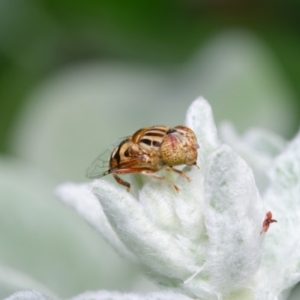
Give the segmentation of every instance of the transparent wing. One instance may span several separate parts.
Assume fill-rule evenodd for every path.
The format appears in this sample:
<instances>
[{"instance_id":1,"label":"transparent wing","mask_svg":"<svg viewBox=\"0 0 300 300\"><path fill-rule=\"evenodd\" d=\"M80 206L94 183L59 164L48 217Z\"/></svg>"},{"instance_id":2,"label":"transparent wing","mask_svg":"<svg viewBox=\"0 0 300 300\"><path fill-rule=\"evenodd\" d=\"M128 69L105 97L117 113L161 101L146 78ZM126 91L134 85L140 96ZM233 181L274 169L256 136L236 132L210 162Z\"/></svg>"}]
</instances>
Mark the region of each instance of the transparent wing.
<instances>
[{"instance_id":1,"label":"transparent wing","mask_svg":"<svg viewBox=\"0 0 300 300\"><path fill-rule=\"evenodd\" d=\"M92 179L99 178L109 174L110 173L109 166L109 161L111 153L112 152L108 149L107 149L97 157L88 167L86 171L86 177Z\"/></svg>"},{"instance_id":2,"label":"transparent wing","mask_svg":"<svg viewBox=\"0 0 300 300\"><path fill-rule=\"evenodd\" d=\"M113 143L95 159L88 167L86 171L86 176L87 178L92 179L99 178L107 175L111 173L110 172L109 163L111 154L116 147L125 139L128 137L122 137L124 138L120 138Z\"/></svg>"}]
</instances>

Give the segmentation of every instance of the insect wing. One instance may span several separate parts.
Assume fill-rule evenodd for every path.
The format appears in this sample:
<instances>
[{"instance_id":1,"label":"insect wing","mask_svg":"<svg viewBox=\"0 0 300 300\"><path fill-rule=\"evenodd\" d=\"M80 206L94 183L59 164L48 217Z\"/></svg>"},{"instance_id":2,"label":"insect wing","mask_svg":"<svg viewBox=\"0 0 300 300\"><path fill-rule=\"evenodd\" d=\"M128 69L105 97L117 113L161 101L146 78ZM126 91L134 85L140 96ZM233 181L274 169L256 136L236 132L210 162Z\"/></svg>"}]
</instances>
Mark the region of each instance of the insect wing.
<instances>
[{"instance_id":1,"label":"insect wing","mask_svg":"<svg viewBox=\"0 0 300 300\"><path fill-rule=\"evenodd\" d=\"M110 174L110 169L109 164L110 158L112 153L118 146L126 137L125 137L117 139L114 143L113 143L95 159L88 167L86 171L86 177L90 179L94 179L102 177L107 175Z\"/></svg>"},{"instance_id":2,"label":"insect wing","mask_svg":"<svg viewBox=\"0 0 300 300\"><path fill-rule=\"evenodd\" d=\"M109 166L109 160L111 152L109 149L107 149L96 158L88 167L86 171L86 177L92 179L99 178L109 174L110 173Z\"/></svg>"}]
</instances>

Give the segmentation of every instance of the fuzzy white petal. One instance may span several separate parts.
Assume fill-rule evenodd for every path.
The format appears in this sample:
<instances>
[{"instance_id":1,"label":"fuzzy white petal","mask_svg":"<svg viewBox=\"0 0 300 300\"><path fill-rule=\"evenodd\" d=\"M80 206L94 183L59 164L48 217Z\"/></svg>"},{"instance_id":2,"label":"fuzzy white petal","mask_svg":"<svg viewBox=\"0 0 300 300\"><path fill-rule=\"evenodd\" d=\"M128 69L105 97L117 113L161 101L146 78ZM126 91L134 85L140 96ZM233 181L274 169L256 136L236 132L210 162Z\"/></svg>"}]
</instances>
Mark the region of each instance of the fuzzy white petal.
<instances>
[{"instance_id":1,"label":"fuzzy white petal","mask_svg":"<svg viewBox=\"0 0 300 300\"><path fill-rule=\"evenodd\" d=\"M300 132L291 143L290 143L285 152L276 159L274 167L270 175L271 179L271 185L265 196L265 200L273 214L278 223L270 228L266 237L264 248L262 263L262 281L266 276L263 274L268 274L268 279L264 282L268 289L274 293L280 294L280 292L291 287L300 280L300 238L298 230L300 226Z\"/></svg>"},{"instance_id":2,"label":"fuzzy white petal","mask_svg":"<svg viewBox=\"0 0 300 300\"><path fill-rule=\"evenodd\" d=\"M145 213L141 204L122 188L103 181L100 186L96 180L93 184L93 191L99 200L107 217L120 239L140 260L144 265L153 270L153 272L170 278L170 281L175 280L181 280L189 276L195 271L194 262L190 257L185 256L185 252L176 241L171 234L162 230L152 222Z\"/></svg>"},{"instance_id":3,"label":"fuzzy white petal","mask_svg":"<svg viewBox=\"0 0 300 300\"><path fill-rule=\"evenodd\" d=\"M265 191L269 184L268 172L273 164L274 158L284 150L286 146L286 142L279 136L266 130L258 129L254 129L248 130L243 136L239 136L232 124L228 122L223 122L220 127L220 133L223 141L231 146L238 154L244 158L251 167L254 173L258 187L259 187L260 191Z\"/></svg>"},{"instance_id":4,"label":"fuzzy white petal","mask_svg":"<svg viewBox=\"0 0 300 300\"><path fill-rule=\"evenodd\" d=\"M115 300L192 300L192 298L190 298L182 294L179 294L174 292L164 291L147 294L122 293L118 292L106 291L98 291L94 292L87 292L77 296L69 300L108 300L106 299Z\"/></svg>"},{"instance_id":5,"label":"fuzzy white petal","mask_svg":"<svg viewBox=\"0 0 300 300\"><path fill-rule=\"evenodd\" d=\"M291 213L300 211L300 142L300 132L288 146L287 149L276 159L275 164L273 168L270 173L270 178L272 183L270 188L267 192L265 197L272 209L276 209L276 213L280 213L284 216Z\"/></svg>"},{"instance_id":6,"label":"fuzzy white petal","mask_svg":"<svg viewBox=\"0 0 300 300\"><path fill-rule=\"evenodd\" d=\"M248 147L248 151L251 151L255 154L259 154L264 157L273 158L282 152L287 146L287 142L283 138L279 136L274 133L264 129L256 128L252 128L248 130L241 136L239 136L234 126L229 122L223 122L220 126L220 133L223 141L235 147L236 143L240 144L246 152L246 147Z\"/></svg>"},{"instance_id":7,"label":"fuzzy white petal","mask_svg":"<svg viewBox=\"0 0 300 300\"><path fill-rule=\"evenodd\" d=\"M65 183L56 188L55 193L57 197L65 203L71 206L91 225L116 249L119 253L130 261L136 263L136 257L130 252L124 246L112 228L107 219L98 200L95 196L91 191L89 185L83 184ZM100 187L103 181L99 180L98 184ZM104 185L106 187L106 181ZM116 201L113 198L112 201Z\"/></svg>"},{"instance_id":8,"label":"fuzzy white petal","mask_svg":"<svg viewBox=\"0 0 300 300\"><path fill-rule=\"evenodd\" d=\"M194 178L191 181L187 181L186 178L180 177L176 179L176 185L181 189L178 193L166 182L159 180L154 180L146 184L140 192L139 199L140 203L143 205L145 212L161 229L180 232L183 235L187 234L189 236L193 235L191 227L198 227L198 232L203 220L203 187L203 177L201 171L195 167L186 167L182 171L191 178Z\"/></svg>"},{"instance_id":9,"label":"fuzzy white petal","mask_svg":"<svg viewBox=\"0 0 300 300\"><path fill-rule=\"evenodd\" d=\"M177 182L181 187L180 193L176 193L175 202L175 210L180 222L180 237L190 251L195 253L196 259L198 264L203 262L204 257L201 255L205 250L205 245L202 243L206 241L206 234L203 211L204 201L204 179L203 172L195 167L192 170L188 171L188 166L182 170L192 179L190 183L184 178L181 177Z\"/></svg>"},{"instance_id":10,"label":"fuzzy white petal","mask_svg":"<svg viewBox=\"0 0 300 300\"><path fill-rule=\"evenodd\" d=\"M187 253L185 254L194 257L196 264L203 263L204 258L203 254L205 250L202 241L206 240L205 225L204 227L203 208L204 199L203 190L203 173L195 167L187 167L182 170L192 179L189 183L185 178L181 177L176 180L176 184L181 190L177 192L165 182L157 180L147 183L141 191L139 199L144 209L145 213L160 229L168 231Z\"/></svg>"},{"instance_id":11,"label":"fuzzy white petal","mask_svg":"<svg viewBox=\"0 0 300 300\"><path fill-rule=\"evenodd\" d=\"M55 298L51 298L40 293L36 291L20 291L18 292L17 292L4 299L5 300L55 300Z\"/></svg>"},{"instance_id":12,"label":"fuzzy white petal","mask_svg":"<svg viewBox=\"0 0 300 300\"><path fill-rule=\"evenodd\" d=\"M187 113L186 121L186 125L192 129L195 133L197 137L198 142L200 149L198 152L198 163L201 168L205 166L207 161L207 157L209 153L215 149L220 143L215 124L211 107L208 103L203 97L198 97L189 107Z\"/></svg>"},{"instance_id":13,"label":"fuzzy white petal","mask_svg":"<svg viewBox=\"0 0 300 300\"><path fill-rule=\"evenodd\" d=\"M205 189L206 201L204 209L205 221L209 240L208 244L206 262L204 266L203 272L209 276L210 285L218 292L225 294L248 284L258 268L261 252L262 237L260 234L264 217L264 212L262 206L262 202L255 184L254 178L251 170L247 165L230 147L223 145L211 154L209 158L205 182Z\"/></svg>"}]
</instances>

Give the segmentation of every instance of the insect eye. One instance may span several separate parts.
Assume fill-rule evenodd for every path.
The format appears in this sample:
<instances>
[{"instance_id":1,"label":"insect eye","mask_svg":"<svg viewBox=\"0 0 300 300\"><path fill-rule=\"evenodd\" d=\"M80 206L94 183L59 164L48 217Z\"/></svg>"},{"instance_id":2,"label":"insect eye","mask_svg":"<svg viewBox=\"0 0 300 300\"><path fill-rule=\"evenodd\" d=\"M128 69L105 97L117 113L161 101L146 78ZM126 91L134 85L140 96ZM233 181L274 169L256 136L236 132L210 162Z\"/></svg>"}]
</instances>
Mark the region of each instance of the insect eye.
<instances>
[{"instance_id":1,"label":"insect eye","mask_svg":"<svg viewBox=\"0 0 300 300\"><path fill-rule=\"evenodd\" d=\"M166 133L166 134L170 134L176 132L176 129L170 128L172 129L169 129Z\"/></svg>"}]
</instances>

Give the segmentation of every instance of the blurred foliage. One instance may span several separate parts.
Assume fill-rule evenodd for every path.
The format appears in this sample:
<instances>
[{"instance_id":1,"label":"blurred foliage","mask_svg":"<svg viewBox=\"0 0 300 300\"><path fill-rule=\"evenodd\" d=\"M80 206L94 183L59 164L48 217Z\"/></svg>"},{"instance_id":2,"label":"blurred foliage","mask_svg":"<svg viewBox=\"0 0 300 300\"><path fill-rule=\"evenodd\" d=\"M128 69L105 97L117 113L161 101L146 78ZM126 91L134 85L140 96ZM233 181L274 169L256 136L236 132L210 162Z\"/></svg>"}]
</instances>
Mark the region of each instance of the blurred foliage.
<instances>
[{"instance_id":1,"label":"blurred foliage","mask_svg":"<svg viewBox=\"0 0 300 300\"><path fill-rule=\"evenodd\" d=\"M133 61L151 65L163 65L168 66L182 63L198 49L205 41L216 33L227 28L241 28L250 30L258 36L272 49L298 98L300 94L300 62L299 58L300 48L300 2L295 0L283 1L243 1L233 0L229 1L209 0L147 0L143 1L135 0L125 1L115 0L103 1L95 0L86 2L82 1L68 1L0 0L0 151L8 151L9 131L27 93L38 83L56 70L73 63L92 59ZM298 104L298 115L300 115L300 109Z\"/></svg>"},{"instance_id":2,"label":"blurred foliage","mask_svg":"<svg viewBox=\"0 0 300 300\"><path fill-rule=\"evenodd\" d=\"M0 0L0 152L10 152L14 144L17 156L26 158L30 165L36 165L53 177L50 184L28 171L28 166L6 167L7 158L3 158L0 169L3 203L2 214L20 222L21 226L12 225L3 217L3 240L7 238L1 258L10 266L25 272L45 283L62 295L70 295L88 288L126 288L126 266L120 266L123 270L114 284L109 281L118 267L111 268L111 277L101 271L109 269L105 265L117 259L108 257L111 250L100 245L93 233L82 232L80 220L73 220L74 216L67 211L63 213L50 196L54 183L67 179L82 180L83 170L96 153L120 134L162 119L170 121L174 115L183 117L188 104L199 94L198 87L210 96L218 98L221 105L214 110L216 117L227 108L226 115L230 119L238 110L240 120L257 115L252 124L258 125L261 118L273 118L279 127L288 122L291 138L299 125L290 114L294 109L300 120L300 63L300 2L296 0L279 1L201 0L107 0L76 1L46 0ZM22 245L17 245L19 235L27 236L30 243L33 238L31 232L20 216L37 222L37 228L44 230L58 230L48 225L47 215L51 208L55 214L57 227L60 223L59 218L71 226L75 236L64 239L65 231L59 231L61 238L57 239L57 233L44 236L51 236L46 251L39 250L45 237L31 244L41 252L32 252L41 262L28 267L31 249L21 255ZM212 61L215 57L210 49L220 48L219 40L214 42L214 38L229 29L253 34L253 38L243 40L241 50L252 48L251 53L231 52L238 44L235 39L227 40L231 47L218 49L222 55L210 73L211 63L196 62L199 49ZM93 256L83 262L72 263L85 252L76 246L77 252L72 250L73 245L89 234L91 239L86 244L95 256L102 252L98 260ZM47 264L55 263L44 275L43 257L48 257L48 250L53 257ZM81 263L85 263L93 280L84 274L77 277L76 267L83 270ZM54 275L60 258L65 272L60 271L63 281ZM96 131L104 124L114 133ZM281 102L274 98L284 98L286 88L293 93ZM58 241L64 251L51 252ZM114 118L117 105L121 116L118 124ZM231 109L235 102L227 100L234 97L243 101ZM261 95L271 98L259 107ZM101 109L102 102L109 102L110 110ZM33 187L36 183L42 190L36 195ZM270 103L279 103L275 110L269 109ZM44 198L50 202L44 207L39 201ZM25 179L28 189L19 188ZM183 94L189 98L179 103ZM241 60L247 60L244 66L240 66ZM282 115L285 105L290 107ZM174 70L183 70L179 76ZM54 278L53 282L42 276ZM272 68L274 58L277 64ZM20 256L21 264L15 258ZM17 134L13 135L15 125ZM146 110L147 120L143 117ZM22 115L26 120L22 124ZM15 211L20 206L21 210Z\"/></svg>"}]
</instances>

